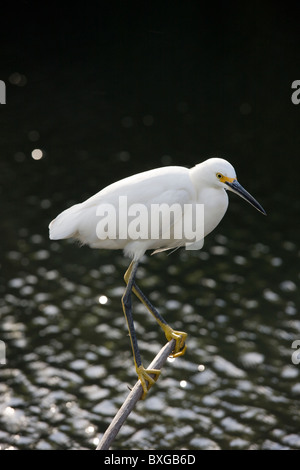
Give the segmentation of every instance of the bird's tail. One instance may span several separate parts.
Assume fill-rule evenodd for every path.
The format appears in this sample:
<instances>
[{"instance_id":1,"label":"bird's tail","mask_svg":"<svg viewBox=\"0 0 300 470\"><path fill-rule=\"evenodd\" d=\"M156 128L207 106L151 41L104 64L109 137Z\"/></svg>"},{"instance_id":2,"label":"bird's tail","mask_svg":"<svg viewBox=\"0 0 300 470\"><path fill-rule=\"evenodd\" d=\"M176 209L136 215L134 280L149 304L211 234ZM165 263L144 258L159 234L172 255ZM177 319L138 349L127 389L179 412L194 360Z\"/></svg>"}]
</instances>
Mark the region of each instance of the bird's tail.
<instances>
[{"instance_id":1,"label":"bird's tail","mask_svg":"<svg viewBox=\"0 0 300 470\"><path fill-rule=\"evenodd\" d=\"M49 227L49 238L52 240L64 239L73 237L76 235L78 224L78 220L80 212L80 208L81 204L77 204L67 209L58 215L55 219L50 222Z\"/></svg>"}]
</instances>

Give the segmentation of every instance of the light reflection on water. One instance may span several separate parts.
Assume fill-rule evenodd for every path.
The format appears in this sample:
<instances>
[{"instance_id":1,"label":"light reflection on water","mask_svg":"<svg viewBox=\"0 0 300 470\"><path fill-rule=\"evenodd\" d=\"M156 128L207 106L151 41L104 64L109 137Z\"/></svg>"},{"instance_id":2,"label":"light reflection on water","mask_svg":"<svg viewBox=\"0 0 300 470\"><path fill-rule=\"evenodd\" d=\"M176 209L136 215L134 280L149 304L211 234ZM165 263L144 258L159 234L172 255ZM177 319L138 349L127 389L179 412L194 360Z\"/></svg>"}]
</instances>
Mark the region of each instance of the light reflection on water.
<instances>
[{"instance_id":1,"label":"light reflection on water","mask_svg":"<svg viewBox=\"0 0 300 470\"><path fill-rule=\"evenodd\" d=\"M189 332L186 356L167 363L157 384L145 402L140 402L115 441L114 448L133 449L199 449L300 448L298 403L299 399L299 367L291 362L291 344L300 334L297 306L298 288L291 263L297 255L296 245L286 241L270 247L260 242L244 243L237 230L231 230L230 238L220 233L212 234L201 252L180 252L144 258L139 274L139 283L173 327ZM71 448L93 448L127 395L129 387L135 383L135 374L129 341L120 303L127 260L119 253L98 252L66 242L49 242L45 233L20 228L17 236L18 246L4 253L2 268L8 274L1 288L1 338L6 344L7 364L1 366L1 427L0 438L2 447L46 449ZM135 302L135 323L145 364L149 363L165 341L164 336L142 306Z\"/></svg>"},{"instance_id":2,"label":"light reflection on water","mask_svg":"<svg viewBox=\"0 0 300 470\"><path fill-rule=\"evenodd\" d=\"M49 83L43 76L33 91L19 73L10 79L27 86L32 109L15 102L6 107L8 126L13 137L3 139L0 164L1 226L0 339L6 344L6 364L0 364L0 448L33 449L95 449L100 434L104 432L136 380L129 340L120 302L124 287L123 275L129 263L119 252L98 252L66 241L52 242L48 239L48 223L59 212L74 203L83 200L112 181L149 168L167 164L192 165L176 149L178 143L186 146L193 124L192 104L181 100L173 107L179 111L162 128L174 139L174 127L182 131L182 140L164 145L159 113L144 111L138 119L131 110L132 95L122 103L125 113L102 98L94 108L94 94L87 92L77 102L78 90L70 89L70 98L64 85L56 84L56 103L52 104L52 94L45 106ZM178 251L169 256L165 253L145 257L138 271L138 283L173 327L188 332L187 352L184 357L167 362L157 383L144 402L139 403L124 425L114 444L119 449L300 449L299 425L300 365L292 363L292 342L300 338L299 302L298 235L294 215L299 207L281 173L279 193L270 184L261 199L249 177L249 189L268 211L268 218L264 218L245 203L232 195L228 212L216 231L210 235L200 252ZM148 365L165 342L164 335L141 304L134 302L134 317L144 364ZM59 78L65 84L74 76L83 77L84 70L62 69ZM236 169L249 168L246 149L245 156ZM241 114L247 114L250 104L241 102ZM57 114L57 102L64 118L64 128ZM93 81L86 88L97 91L98 83ZM38 107L40 102L47 108L47 113ZM251 172L255 170L255 162L251 162ZM242 144L234 150L241 152Z\"/></svg>"}]
</instances>

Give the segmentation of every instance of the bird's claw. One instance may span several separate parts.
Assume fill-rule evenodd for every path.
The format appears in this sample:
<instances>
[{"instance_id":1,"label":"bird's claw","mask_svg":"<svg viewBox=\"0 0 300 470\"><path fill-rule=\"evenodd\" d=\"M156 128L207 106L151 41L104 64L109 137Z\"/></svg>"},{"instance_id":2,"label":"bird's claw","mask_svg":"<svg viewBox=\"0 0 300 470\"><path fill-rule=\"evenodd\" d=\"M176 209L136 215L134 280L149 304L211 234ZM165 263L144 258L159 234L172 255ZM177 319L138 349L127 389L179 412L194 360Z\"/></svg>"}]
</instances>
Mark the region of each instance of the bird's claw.
<instances>
[{"instance_id":1,"label":"bird's claw","mask_svg":"<svg viewBox=\"0 0 300 470\"><path fill-rule=\"evenodd\" d=\"M141 365L142 366L136 367L136 371L139 379L141 383L143 390L143 394L141 398L143 400L146 396L149 390L154 383L155 383L159 376L161 371L157 369L146 369ZM155 377L151 377L152 374Z\"/></svg>"},{"instance_id":2,"label":"bird's claw","mask_svg":"<svg viewBox=\"0 0 300 470\"><path fill-rule=\"evenodd\" d=\"M174 352L169 356L172 358L176 358L181 356L185 354L187 347L184 343L184 346L177 352L176 353L174 348Z\"/></svg>"},{"instance_id":3,"label":"bird's claw","mask_svg":"<svg viewBox=\"0 0 300 470\"><path fill-rule=\"evenodd\" d=\"M169 327L165 332L166 337L168 341L171 341L173 338L176 342L175 347L170 357L175 358L184 355L185 351L186 351L187 347L185 343L187 337L187 333L180 331L173 330L173 329Z\"/></svg>"}]
</instances>

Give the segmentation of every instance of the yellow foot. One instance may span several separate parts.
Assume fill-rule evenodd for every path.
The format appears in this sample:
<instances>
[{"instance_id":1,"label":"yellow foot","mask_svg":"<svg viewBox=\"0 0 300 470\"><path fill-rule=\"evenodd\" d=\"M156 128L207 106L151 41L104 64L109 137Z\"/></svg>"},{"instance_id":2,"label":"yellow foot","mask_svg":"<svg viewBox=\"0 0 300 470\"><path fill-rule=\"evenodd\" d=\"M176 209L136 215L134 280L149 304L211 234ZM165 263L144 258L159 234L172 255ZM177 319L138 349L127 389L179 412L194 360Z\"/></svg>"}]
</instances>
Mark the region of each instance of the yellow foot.
<instances>
[{"instance_id":1,"label":"yellow foot","mask_svg":"<svg viewBox=\"0 0 300 470\"><path fill-rule=\"evenodd\" d=\"M141 399L145 399L146 396L149 390L154 383L155 383L159 376L161 371L157 369L145 369L142 365L138 367L136 367L137 374L142 386L143 390L143 394L141 398ZM155 375L152 378L151 375Z\"/></svg>"},{"instance_id":2,"label":"yellow foot","mask_svg":"<svg viewBox=\"0 0 300 470\"><path fill-rule=\"evenodd\" d=\"M187 347L185 343L187 337L187 333L179 331L174 330L170 327L168 326L165 330L166 339L170 342L174 338L176 342L175 347L170 357L175 358L184 355L185 352Z\"/></svg>"}]
</instances>

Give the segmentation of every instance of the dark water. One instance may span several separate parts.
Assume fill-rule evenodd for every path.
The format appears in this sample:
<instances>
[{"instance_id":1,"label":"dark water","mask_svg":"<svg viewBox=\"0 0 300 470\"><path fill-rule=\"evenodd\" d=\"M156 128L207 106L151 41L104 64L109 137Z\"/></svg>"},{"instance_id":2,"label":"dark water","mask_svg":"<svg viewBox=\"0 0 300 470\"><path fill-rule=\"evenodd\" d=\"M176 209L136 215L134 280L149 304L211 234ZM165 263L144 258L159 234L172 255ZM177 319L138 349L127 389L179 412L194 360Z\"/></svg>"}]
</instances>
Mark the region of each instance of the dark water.
<instances>
[{"instance_id":1,"label":"dark water","mask_svg":"<svg viewBox=\"0 0 300 470\"><path fill-rule=\"evenodd\" d=\"M300 108L290 102L290 85L297 77L297 31L287 12L274 9L272 15L266 10L235 11L230 9L218 18L217 29L211 15L195 19L195 10L171 13L168 22L145 13L138 25L120 14L105 20L90 13L83 17L83 23L58 21L53 49L50 27L37 25L37 41L20 21L4 44L1 77L7 84L7 105L1 106L0 157L1 237L0 338L5 346L6 364L0 364L0 444L3 449L94 449L136 379L120 298L124 289L123 275L129 263L120 252L95 251L66 241L50 242L47 225L59 212L122 177L157 166L174 164L190 166L212 155L226 156L234 165L242 184L259 200L269 214L266 218L232 194L227 215L199 252L178 251L170 255L145 256L138 272L140 286L174 328L188 332L188 348L184 357L166 363L159 380L144 402L139 402L113 444L114 449L300 449L299 364L292 362L292 343L300 338L299 297L299 189ZM147 366L165 342L164 335L143 307L134 302L134 319L144 362ZM33 149L41 149L44 155L39 161L32 158ZM257 26L252 31L248 21L249 14Z\"/></svg>"}]
</instances>

